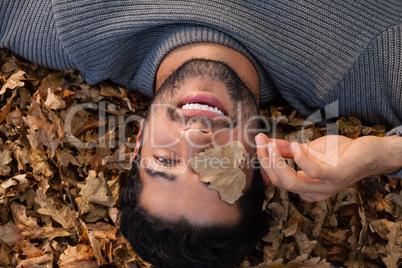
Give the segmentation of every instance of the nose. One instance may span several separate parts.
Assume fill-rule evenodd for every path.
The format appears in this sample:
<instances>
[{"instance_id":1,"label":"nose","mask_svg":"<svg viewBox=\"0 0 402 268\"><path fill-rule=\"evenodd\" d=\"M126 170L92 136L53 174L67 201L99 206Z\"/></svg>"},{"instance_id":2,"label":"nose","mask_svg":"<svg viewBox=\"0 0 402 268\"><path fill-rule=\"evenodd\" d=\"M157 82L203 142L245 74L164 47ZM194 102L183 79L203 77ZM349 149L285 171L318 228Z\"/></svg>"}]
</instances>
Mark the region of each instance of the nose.
<instances>
[{"instance_id":1,"label":"nose","mask_svg":"<svg viewBox=\"0 0 402 268\"><path fill-rule=\"evenodd\" d=\"M190 129L182 130L184 133L183 137L188 145L188 150L187 154L189 158L193 157L196 154L210 147L211 147L211 139L213 134L212 131L200 128L188 128Z\"/></svg>"}]
</instances>

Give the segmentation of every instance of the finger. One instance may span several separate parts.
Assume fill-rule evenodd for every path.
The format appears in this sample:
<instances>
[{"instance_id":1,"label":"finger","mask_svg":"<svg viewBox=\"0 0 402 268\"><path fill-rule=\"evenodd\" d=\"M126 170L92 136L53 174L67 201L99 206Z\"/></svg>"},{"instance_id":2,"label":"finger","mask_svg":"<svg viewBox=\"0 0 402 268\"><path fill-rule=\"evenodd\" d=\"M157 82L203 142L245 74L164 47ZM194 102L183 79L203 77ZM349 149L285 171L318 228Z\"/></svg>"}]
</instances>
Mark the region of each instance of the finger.
<instances>
[{"instance_id":1,"label":"finger","mask_svg":"<svg viewBox=\"0 0 402 268\"><path fill-rule=\"evenodd\" d=\"M295 171L290 167L287 164L283 158L280 151L275 142L270 142L268 145L269 159L270 169L266 170L269 177L270 177L271 181L274 185L285 189L294 192L299 188L297 187L294 188L295 182L297 182L297 175Z\"/></svg>"},{"instance_id":2,"label":"finger","mask_svg":"<svg viewBox=\"0 0 402 268\"><path fill-rule=\"evenodd\" d=\"M281 152L282 156L286 158L293 158L293 153L291 149L291 143L285 140L268 138L265 134L261 133L260 133L256 136L255 140L257 145L257 150L258 152L258 148L266 148L269 142L275 142Z\"/></svg>"},{"instance_id":3,"label":"finger","mask_svg":"<svg viewBox=\"0 0 402 268\"><path fill-rule=\"evenodd\" d=\"M295 170L288 166L285 160L283 159L279 150L275 143L271 143L267 146L270 153L271 168L266 171L269 176L272 183L277 186L285 189L292 192L301 193L328 194L334 192L334 185L330 184L326 181L310 177L307 173L303 171L295 172ZM309 162L311 166L316 165L320 166L312 160L308 159L309 161L313 162L313 164ZM317 169L320 169L315 166L313 166Z\"/></svg>"},{"instance_id":4,"label":"finger","mask_svg":"<svg viewBox=\"0 0 402 268\"><path fill-rule=\"evenodd\" d=\"M262 175L264 180L264 184L267 185L265 181L264 174L269 178L269 176L267 172L267 168L269 168L269 154L267 148L267 146L269 139L266 135L262 134L258 134L255 139L257 146L257 156L259 160L260 164L260 171Z\"/></svg>"},{"instance_id":5,"label":"finger","mask_svg":"<svg viewBox=\"0 0 402 268\"><path fill-rule=\"evenodd\" d=\"M326 163L318 163L308 156L305 150L300 144L294 142L291 144L291 148L293 152L294 156L295 163L307 174L307 176L313 179L325 180L328 176L330 171L329 169L324 167L325 166L322 165Z\"/></svg>"},{"instance_id":6,"label":"finger","mask_svg":"<svg viewBox=\"0 0 402 268\"><path fill-rule=\"evenodd\" d=\"M275 175L271 169L271 158L268 149L269 138L265 135L264 134L260 134L256 136L257 152L257 156L259 160L260 164L260 171L263 177L264 183L266 185L267 185L272 181L271 177ZM274 185L283 188L283 185L279 184ZM275 181L277 182L280 180L276 179Z\"/></svg>"}]
</instances>

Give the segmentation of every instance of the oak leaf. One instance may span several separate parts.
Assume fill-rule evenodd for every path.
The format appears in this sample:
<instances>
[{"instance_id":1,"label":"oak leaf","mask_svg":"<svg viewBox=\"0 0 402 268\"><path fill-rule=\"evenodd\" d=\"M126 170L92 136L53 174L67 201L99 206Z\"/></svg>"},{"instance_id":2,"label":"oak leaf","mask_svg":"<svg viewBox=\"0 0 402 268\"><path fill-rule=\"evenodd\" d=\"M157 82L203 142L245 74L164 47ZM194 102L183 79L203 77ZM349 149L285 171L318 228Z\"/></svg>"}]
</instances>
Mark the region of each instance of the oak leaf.
<instances>
[{"instance_id":1,"label":"oak leaf","mask_svg":"<svg viewBox=\"0 0 402 268\"><path fill-rule=\"evenodd\" d=\"M195 172L199 173L201 182L208 183L208 188L218 191L221 199L222 200L230 204L234 204L243 194L243 190L246 184L246 174L242 171L241 166L245 158L246 151L243 145L238 141L234 141L223 147L217 147L210 148L196 155L187 162L192 167Z\"/></svg>"},{"instance_id":2,"label":"oak leaf","mask_svg":"<svg viewBox=\"0 0 402 268\"><path fill-rule=\"evenodd\" d=\"M3 150L5 151L0 152L0 176L6 176L10 174L11 168L8 164L12 161L12 158L10 156L11 153L7 150Z\"/></svg>"},{"instance_id":3,"label":"oak leaf","mask_svg":"<svg viewBox=\"0 0 402 268\"><path fill-rule=\"evenodd\" d=\"M57 148L60 142L56 134L57 130L57 125L53 124L49 124L45 123L42 119L29 115L24 118L24 122L31 128L27 131L29 132L28 138L31 144L34 149L38 149L37 139L39 139L42 144L49 148L50 152L50 158L54 157Z\"/></svg>"},{"instance_id":4,"label":"oak leaf","mask_svg":"<svg viewBox=\"0 0 402 268\"><path fill-rule=\"evenodd\" d=\"M21 230L21 234L32 239L42 238L43 236L44 231L37 223L36 219L31 217L27 217L26 212L26 207L17 203L13 202L10 205L10 207L14 221L15 225Z\"/></svg>"},{"instance_id":5,"label":"oak leaf","mask_svg":"<svg viewBox=\"0 0 402 268\"><path fill-rule=\"evenodd\" d=\"M15 89L15 88L24 86L24 82L20 81L24 79L25 72L20 70L16 73L12 74L7 80L6 82L2 87L0 91L0 95L4 94L6 91L6 89Z\"/></svg>"},{"instance_id":6,"label":"oak leaf","mask_svg":"<svg viewBox=\"0 0 402 268\"><path fill-rule=\"evenodd\" d=\"M27 187L31 184L27 177L32 177L32 173L27 173L25 174L20 174L8 179L4 181L0 184L0 194L2 195L0 198L1 199L5 197L14 196L16 191L23 192L24 192Z\"/></svg>"},{"instance_id":7,"label":"oak leaf","mask_svg":"<svg viewBox=\"0 0 402 268\"><path fill-rule=\"evenodd\" d=\"M47 267L44 264L52 263L53 259L51 255L52 254L44 254L46 255L31 258L23 260L20 260L16 268L33 267Z\"/></svg>"},{"instance_id":8,"label":"oak leaf","mask_svg":"<svg viewBox=\"0 0 402 268\"><path fill-rule=\"evenodd\" d=\"M52 240L57 237L67 237L72 235L73 234L64 228L54 228L50 226L46 226L43 228L45 231L45 236L50 240Z\"/></svg>"},{"instance_id":9,"label":"oak leaf","mask_svg":"<svg viewBox=\"0 0 402 268\"><path fill-rule=\"evenodd\" d=\"M63 108L66 106L65 102L58 96L53 93L50 88L48 88L47 97L45 103L44 103L49 109L56 110Z\"/></svg>"},{"instance_id":10,"label":"oak leaf","mask_svg":"<svg viewBox=\"0 0 402 268\"><path fill-rule=\"evenodd\" d=\"M7 244L8 246L12 246L16 244L17 242L21 241L24 237L21 233L20 229L14 225L10 225L0 225L0 240Z\"/></svg>"},{"instance_id":11,"label":"oak leaf","mask_svg":"<svg viewBox=\"0 0 402 268\"><path fill-rule=\"evenodd\" d=\"M37 211L39 214L50 216L54 220L60 224L61 224L63 228L67 228L67 229L71 228L75 226L75 220L79 217L78 212L73 211L67 206L59 202L56 202L54 198L49 196L45 196L44 192L39 189L36 191L37 195L34 199L35 201L40 207Z\"/></svg>"},{"instance_id":12,"label":"oak leaf","mask_svg":"<svg viewBox=\"0 0 402 268\"><path fill-rule=\"evenodd\" d=\"M97 261L94 260L93 250L90 246L83 244L79 244L76 246L72 246L68 245L66 250L61 254L58 263L59 267L88 267L86 268L98 267Z\"/></svg>"},{"instance_id":13,"label":"oak leaf","mask_svg":"<svg viewBox=\"0 0 402 268\"><path fill-rule=\"evenodd\" d=\"M104 177L102 171L97 177L96 171L91 170L84 184L78 184L78 187L81 188L80 195L79 197L75 198L77 204L81 215L89 212L89 215L87 217L93 218L90 214L96 214L97 204L103 207L111 207L115 204L115 200L110 194ZM107 210L104 211L107 213Z\"/></svg>"}]
</instances>

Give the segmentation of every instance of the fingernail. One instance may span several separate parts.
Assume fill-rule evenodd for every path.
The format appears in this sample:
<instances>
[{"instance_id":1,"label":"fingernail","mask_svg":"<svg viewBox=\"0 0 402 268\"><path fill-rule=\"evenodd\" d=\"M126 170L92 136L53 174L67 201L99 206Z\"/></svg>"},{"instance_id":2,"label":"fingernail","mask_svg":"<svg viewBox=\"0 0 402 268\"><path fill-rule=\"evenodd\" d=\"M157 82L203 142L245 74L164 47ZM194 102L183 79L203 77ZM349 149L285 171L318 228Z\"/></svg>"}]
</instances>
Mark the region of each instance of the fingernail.
<instances>
[{"instance_id":1,"label":"fingernail","mask_svg":"<svg viewBox=\"0 0 402 268\"><path fill-rule=\"evenodd\" d=\"M268 145L268 150L270 154L272 153L273 149L273 145L274 144L270 143Z\"/></svg>"},{"instance_id":2,"label":"fingernail","mask_svg":"<svg viewBox=\"0 0 402 268\"><path fill-rule=\"evenodd\" d=\"M255 138L256 145L261 145L262 143L262 142L261 138L257 135Z\"/></svg>"},{"instance_id":3,"label":"fingernail","mask_svg":"<svg viewBox=\"0 0 402 268\"><path fill-rule=\"evenodd\" d=\"M292 142L294 143L291 143L291 149L293 153L296 153L297 149L297 147L296 143Z\"/></svg>"}]
</instances>

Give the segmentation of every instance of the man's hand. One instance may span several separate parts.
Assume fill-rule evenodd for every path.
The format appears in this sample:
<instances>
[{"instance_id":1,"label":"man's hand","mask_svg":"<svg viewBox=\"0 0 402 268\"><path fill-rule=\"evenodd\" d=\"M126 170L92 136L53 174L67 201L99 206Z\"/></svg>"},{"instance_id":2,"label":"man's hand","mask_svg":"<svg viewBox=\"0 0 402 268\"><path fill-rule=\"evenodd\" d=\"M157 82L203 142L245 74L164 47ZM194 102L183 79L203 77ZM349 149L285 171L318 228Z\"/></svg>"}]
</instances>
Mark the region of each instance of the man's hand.
<instances>
[{"instance_id":1,"label":"man's hand","mask_svg":"<svg viewBox=\"0 0 402 268\"><path fill-rule=\"evenodd\" d=\"M304 200L312 202L325 200L368 175L394 173L402 167L402 138L397 136L384 138L369 136L363 137L353 140L343 136L333 135L325 136L305 144L291 143L287 141L270 139L265 134L258 134L256 138L257 148L257 153L261 166L261 171L266 185L271 181L274 185L299 194ZM302 171L296 171L287 165L283 158L292 158Z\"/></svg>"}]
</instances>

